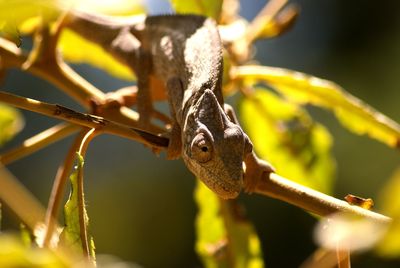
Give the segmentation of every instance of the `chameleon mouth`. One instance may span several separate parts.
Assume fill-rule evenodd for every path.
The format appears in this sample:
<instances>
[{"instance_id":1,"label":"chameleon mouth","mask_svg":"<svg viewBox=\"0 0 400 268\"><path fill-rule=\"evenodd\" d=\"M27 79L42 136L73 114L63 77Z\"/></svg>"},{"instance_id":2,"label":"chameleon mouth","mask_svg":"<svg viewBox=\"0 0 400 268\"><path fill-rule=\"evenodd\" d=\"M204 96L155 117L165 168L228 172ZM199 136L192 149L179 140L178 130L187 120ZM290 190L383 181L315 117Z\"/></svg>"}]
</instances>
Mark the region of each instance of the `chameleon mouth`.
<instances>
[{"instance_id":1,"label":"chameleon mouth","mask_svg":"<svg viewBox=\"0 0 400 268\"><path fill-rule=\"evenodd\" d=\"M235 190L232 190L232 188L230 185L228 189L225 189L227 188L223 186L225 185L219 185L219 187L216 187L214 190L215 192L220 198L225 199L232 199L236 198L240 194L241 188L242 187L236 187L239 189Z\"/></svg>"},{"instance_id":2,"label":"chameleon mouth","mask_svg":"<svg viewBox=\"0 0 400 268\"><path fill-rule=\"evenodd\" d=\"M184 160L190 171L199 179L210 189L215 193L222 199L233 199L237 197L240 193L243 186L243 174L237 174L234 177L233 174L225 174L218 172L212 172L210 168L203 168L194 164L194 163L184 158Z\"/></svg>"},{"instance_id":3,"label":"chameleon mouth","mask_svg":"<svg viewBox=\"0 0 400 268\"><path fill-rule=\"evenodd\" d=\"M240 179L232 180L233 179L225 180L216 180L218 181L207 179L209 180L203 182L211 189L220 197L223 199L233 199L237 197L240 193L242 188L243 182L242 176Z\"/></svg>"}]
</instances>

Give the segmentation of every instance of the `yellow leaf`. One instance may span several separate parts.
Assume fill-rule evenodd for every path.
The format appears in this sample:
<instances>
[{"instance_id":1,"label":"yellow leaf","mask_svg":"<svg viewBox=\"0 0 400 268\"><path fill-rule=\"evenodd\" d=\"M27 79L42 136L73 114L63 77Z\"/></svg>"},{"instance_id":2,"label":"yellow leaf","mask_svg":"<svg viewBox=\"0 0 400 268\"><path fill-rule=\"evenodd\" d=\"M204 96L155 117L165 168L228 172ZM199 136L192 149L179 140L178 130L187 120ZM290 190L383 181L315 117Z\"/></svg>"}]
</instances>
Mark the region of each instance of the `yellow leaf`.
<instances>
[{"instance_id":1,"label":"yellow leaf","mask_svg":"<svg viewBox=\"0 0 400 268\"><path fill-rule=\"evenodd\" d=\"M185 13L196 14L211 17L217 20L218 20L221 12L222 6L222 1L220 0L170 0L171 3L174 9L177 13Z\"/></svg>"},{"instance_id":2,"label":"yellow leaf","mask_svg":"<svg viewBox=\"0 0 400 268\"><path fill-rule=\"evenodd\" d=\"M60 38L58 45L62 52L64 58L68 61L74 63L86 63L103 70L116 77L127 80L134 80L135 78L133 74L129 68L115 60L111 55L107 53L98 45L85 39L84 38L69 30L64 30ZM145 10L141 3L129 0L107 1L101 1L87 0L82 2L77 8L86 10L90 9L89 12L97 12L109 15L117 15L121 16L143 14Z\"/></svg>"},{"instance_id":3,"label":"yellow leaf","mask_svg":"<svg viewBox=\"0 0 400 268\"><path fill-rule=\"evenodd\" d=\"M330 193L335 170L335 163L331 153L332 139L326 128L319 124L313 121L306 111L300 107L292 103L286 101L269 91L257 89L252 96L243 98L240 104L240 117L243 124L244 128L252 141L256 151L262 158L270 161L280 175L290 178L299 183L325 193Z\"/></svg>"},{"instance_id":4,"label":"yellow leaf","mask_svg":"<svg viewBox=\"0 0 400 268\"><path fill-rule=\"evenodd\" d=\"M1 104L0 105L0 146L7 142L9 140L13 137L22 129L24 125L24 121L21 114L20 115L19 111L11 107Z\"/></svg>"},{"instance_id":5,"label":"yellow leaf","mask_svg":"<svg viewBox=\"0 0 400 268\"><path fill-rule=\"evenodd\" d=\"M61 6L60 1L56 0L38 0L34 1L30 0L0 0L0 37L3 37L9 39L13 42L19 47L21 44L21 40L19 28L22 23L27 20L36 17L40 16L44 22L48 22L56 19L60 11Z\"/></svg>"},{"instance_id":6,"label":"yellow leaf","mask_svg":"<svg viewBox=\"0 0 400 268\"><path fill-rule=\"evenodd\" d=\"M235 79L248 79L261 81L265 82L281 93L289 99L300 104L311 104L325 108L333 111L338 119L343 125L354 133L361 135L365 134L386 144L392 147L399 147L400 139L400 126L395 122L355 97L345 91L335 83L301 73L279 68L256 66L242 66L230 71Z\"/></svg>"},{"instance_id":7,"label":"yellow leaf","mask_svg":"<svg viewBox=\"0 0 400 268\"><path fill-rule=\"evenodd\" d=\"M223 220L220 214L220 207L218 197L209 190L204 184L197 180L197 185L195 193L195 198L199 211L197 215L195 224L197 237L196 246L196 252L201 258L205 267L220 267L224 262L227 266L226 253L226 232Z\"/></svg>"},{"instance_id":8,"label":"yellow leaf","mask_svg":"<svg viewBox=\"0 0 400 268\"><path fill-rule=\"evenodd\" d=\"M111 15L132 15L144 13L144 7L140 2L128 0L119 0L115 1L107 0L102 1L88 0L79 1L69 0L38 0L34 1L28 0L0 0L0 36L10 39L17 45L20 45L20 33L32 33L40 23L50 23L55 20L61 13L77 9ZM65 59L73 63L86 63L106 71L116 77L128 80L133 80L134 76L130 70L125 66L119 63L108 54L99 46L87 40L68 30L64 30L59 40L58 45L62 52Z\"/></svg>"},{"instance_id":9,"label":"yellow leaf","mask_svg":"<svg viewBox=\"0 0 400 268\"><path fill-rule=\"evenodd\" d=\"M195 194L195 199L198 206L199 210L196 220L196 230L197 236L196 247L196 251L201 258L205 267L254 267L252 268L264 267L261 251L260 242L256 234L253 226L242 216L235 212L235 206L234 201L221 200L201 182L198 181Z\"/></svg>"},{"instance_id":10,"label":"yellow leaf","mask_svg":"<svg viewBox=\"0 0 400 268\"><path fill-rule=\"evenodd\" d=\"M395 171L395 172L389 181L384 187L380 193L378 197L378 202L377 202L380 206L380 212L391 217L392 217L393 221L390 226L388 231L383 239L379 243L376 248L377 253L382 256L387 257L396 257L400 256L400 239L399 241L400 233L400 168Z\"/></svg>"},{"instance_id":11,"label":"yellow leaf","mask_svg":"<svg viewBox=\"0 0 400 268\"><path fill-rule=\"evenodd\" d=\"M70 62L79 64L86 63L103 70L116 77L128 80L133 80L134 76L130 69L124 65L115 60L111 55L107 53L98 45L83 38L77 34L69 30L64 30L61 35L58 47L59 47L65 59Z\"/></svg>"},{"instance_id":12,"label":"yellow leaf","mask_svg":"<svg viewBox=\"0 0 400 268\"><path fill-rule=\"evenodd\" d=\"M42 17L44 21L52 20L56 19L61 9L61 1L57 0L34 0L36 1L28 0L0 0L0 22L11 23L18 25L27 19L38 16Z\"/></svg>"},{"instance_id":13,"label":"yellow leaf","mask_svg":"<svg viewBox=\"0 0 400 268\"><path fill-rule=\"evenodd\" d=\"M67 258L63 257L59 252L57 253L47 248L31 247L27 246L22 242L20 238L15 235L7 234L4 233L0 235L0 267L40 267L44 268L59 267L71 267L74 265L73 261Z\"/></svg>"}]
</instances>

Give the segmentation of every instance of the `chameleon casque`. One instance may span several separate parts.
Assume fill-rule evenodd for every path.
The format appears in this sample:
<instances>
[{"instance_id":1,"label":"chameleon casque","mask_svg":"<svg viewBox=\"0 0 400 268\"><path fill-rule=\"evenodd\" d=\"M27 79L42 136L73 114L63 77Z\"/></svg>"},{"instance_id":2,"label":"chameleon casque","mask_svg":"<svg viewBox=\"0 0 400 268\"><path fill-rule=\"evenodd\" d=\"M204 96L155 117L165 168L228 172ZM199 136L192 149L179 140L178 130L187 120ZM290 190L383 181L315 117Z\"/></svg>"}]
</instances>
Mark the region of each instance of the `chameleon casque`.
<instances>
[{"instance_id":1,"label":"chameleon casque","mask_svg":"<svg viewBox=\"0 0 400 268\"><path fill-rule=\"evenodd\" d=\"M109 17L75 11L68 15L66 26L86 38L99 44L121 62L131 68L137 76L138 91L137 96L137 105L140 127L149 131L150 120L160 114L153 109L152 102L156 100L168 99L170 109L172 127L169 133L170 140L167 152L168 159L182 158L191 172L222 198L236 198L243 187L248 193L253 191L264 173L273 172L273 168L255 155L251 141L241 128L230 106L224 105L222 90L223 59L222 54L223 48L216 23L212 19L195 15L173 15L124 18Z\"/></svg>"}]
</instances>

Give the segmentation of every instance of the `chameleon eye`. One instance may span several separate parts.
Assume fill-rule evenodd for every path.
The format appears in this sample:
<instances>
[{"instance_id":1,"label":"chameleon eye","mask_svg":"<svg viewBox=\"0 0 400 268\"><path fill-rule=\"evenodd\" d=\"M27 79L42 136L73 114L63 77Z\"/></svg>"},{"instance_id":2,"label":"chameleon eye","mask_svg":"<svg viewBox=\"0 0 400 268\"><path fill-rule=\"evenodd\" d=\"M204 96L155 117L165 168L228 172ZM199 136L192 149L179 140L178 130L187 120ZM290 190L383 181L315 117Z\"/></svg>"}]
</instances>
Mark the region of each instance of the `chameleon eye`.
<instances>
[{"instance_id":1,"label":"chameleon eye","mask_svg":"<svg viewBox=\"0 0 400 268\"><path fill-rule=\"evenodd\" d=\"M213 150L212 145L210 141L203 133L198 133L195 137L192 142L191 147L191 152L192 158L194 158L197 162L202 163L208 162L211 159Z\"/></svg>"}]
</instances>

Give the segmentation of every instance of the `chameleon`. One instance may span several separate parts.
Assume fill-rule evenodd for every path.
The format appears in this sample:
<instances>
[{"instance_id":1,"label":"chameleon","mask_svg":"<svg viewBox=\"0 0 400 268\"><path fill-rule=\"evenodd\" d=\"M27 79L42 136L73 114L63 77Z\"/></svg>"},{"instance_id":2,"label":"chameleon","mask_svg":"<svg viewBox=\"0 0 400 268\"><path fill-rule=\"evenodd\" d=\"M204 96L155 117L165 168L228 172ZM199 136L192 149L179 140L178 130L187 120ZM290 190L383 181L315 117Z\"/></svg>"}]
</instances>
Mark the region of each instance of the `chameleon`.
<instances>
[{"instance_id":1,"label":"chameleon","mask_svg":"<svg viewBox=\"0 0 400 268\"><path fill-rule=\"evenodd\" d=\"M69 13L65 25L85 38L99 44L115 58L132 69L137 78L137 108L139 115L139 127L149 131L152 118L166 119L152 107L152 101L167 100L171 114L167 158L174 159L181 157L190 171L221 198L226 199L236 198L243 189L248 192L253 192L264 174L274 172L274 168L267 162L258 158L254 151L252 143L239 124L231 107L224 103L222 92L223 58L223 46L216 23L213 19L197 15L161 15L157 16L113 17L77 11Z\"/></svg>"}]
</instances>

